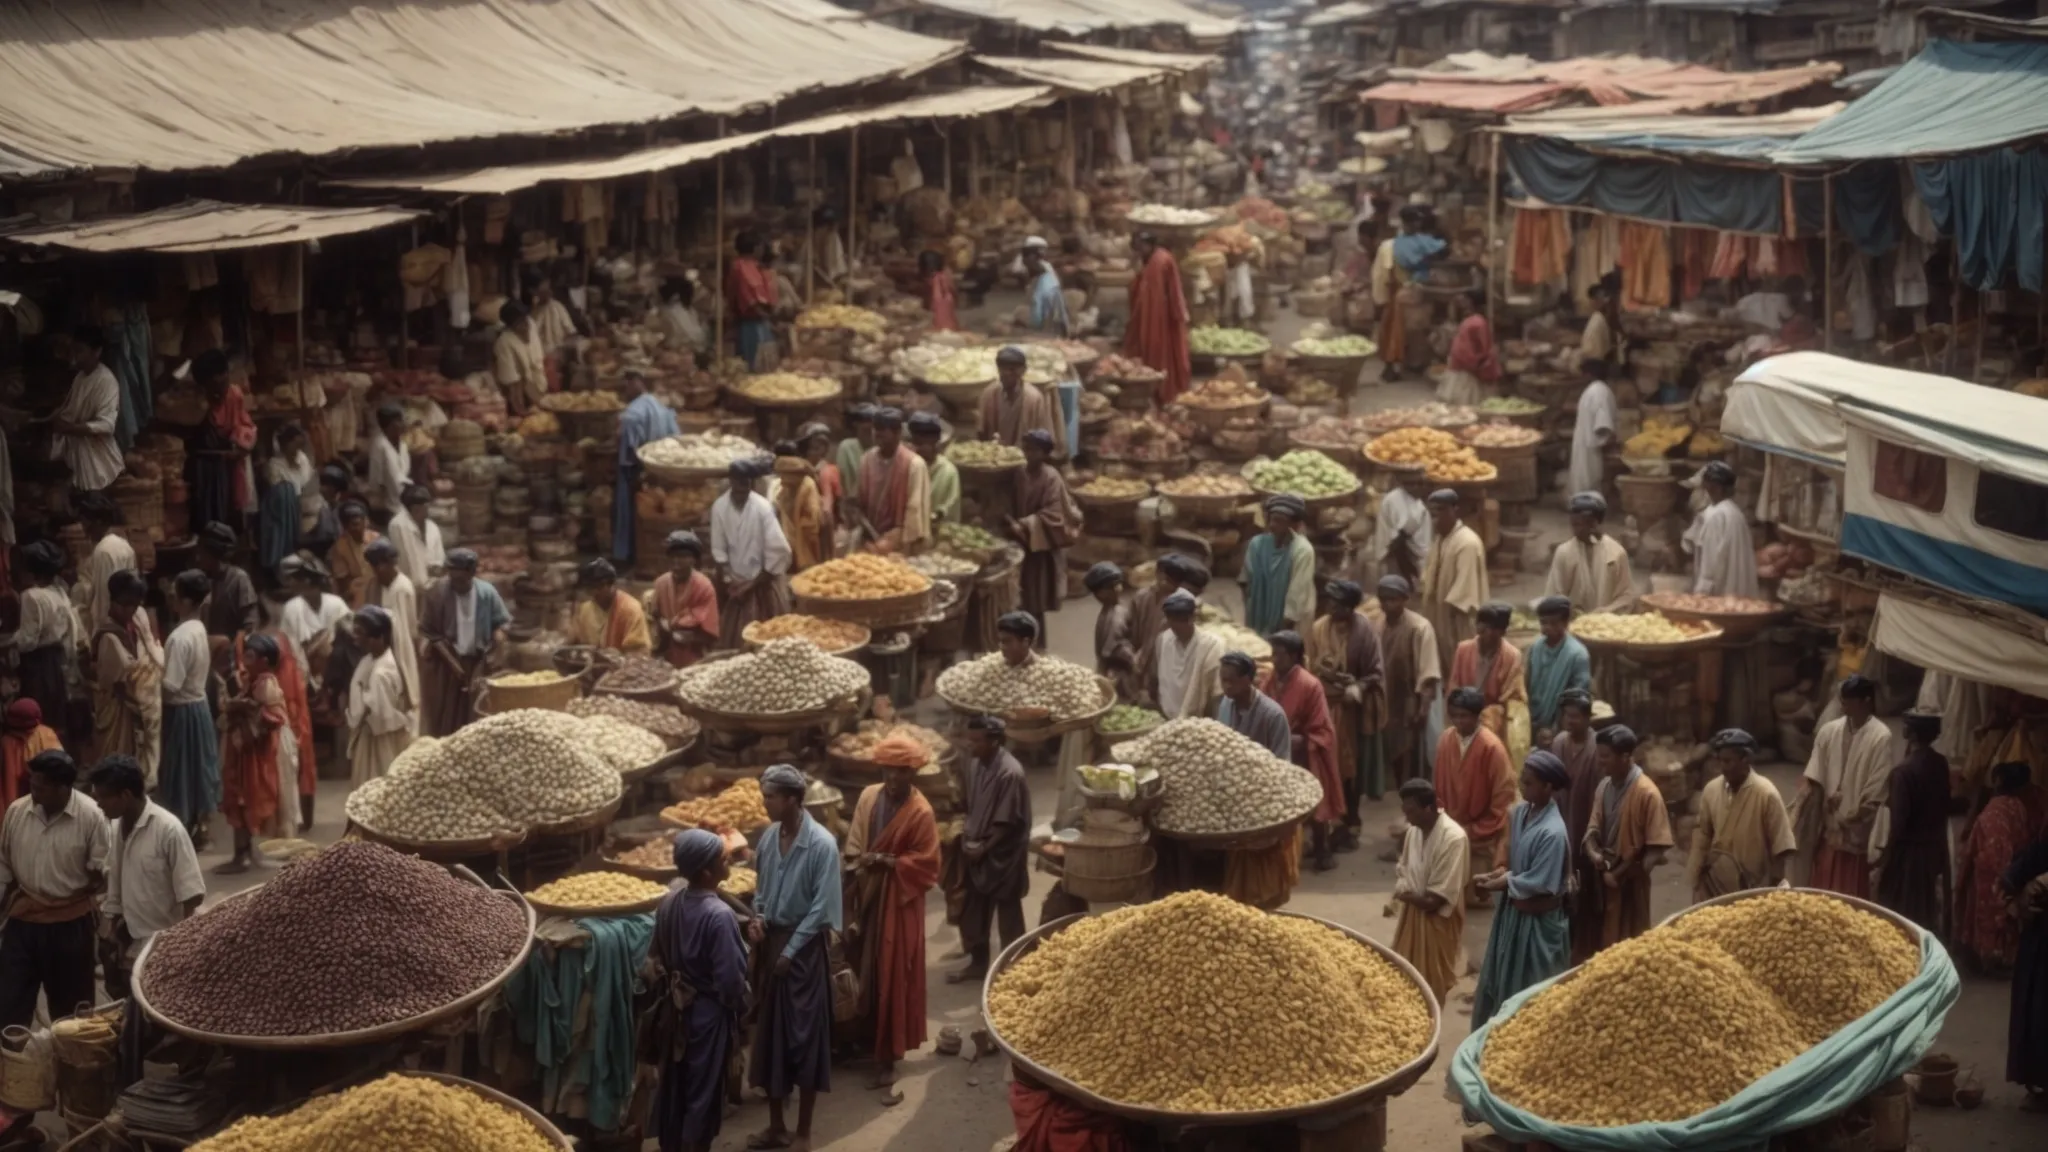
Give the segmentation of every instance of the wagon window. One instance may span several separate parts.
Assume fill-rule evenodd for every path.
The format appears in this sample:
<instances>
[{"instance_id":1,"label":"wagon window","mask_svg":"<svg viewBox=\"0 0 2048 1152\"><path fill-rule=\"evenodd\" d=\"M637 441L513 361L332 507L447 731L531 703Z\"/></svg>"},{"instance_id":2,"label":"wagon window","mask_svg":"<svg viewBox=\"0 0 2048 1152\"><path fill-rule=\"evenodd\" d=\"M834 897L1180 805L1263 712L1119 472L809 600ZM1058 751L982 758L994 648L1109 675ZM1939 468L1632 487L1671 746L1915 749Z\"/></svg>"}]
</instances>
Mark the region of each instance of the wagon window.
<instances>
[{"instance_id":1,"label":"wagon window","mask_svg":"<svg viewBox=\"0 0 2048 1152\"><path fill-rule=\"evenodd\" d=\"M2033 541L2048 541L2048 487L1989 472L1979 472L1974 513L1977 524L1986 528Z\"/></svg>"},{"instance_id":2,"label":"wagon window","mask_svg":"<svg viewBox=\"0 0 2048 1152\"><path fill-rule=\"evenodd\" d=\"M1942 457L1878 439L1876 447L1873 489L1879 495L1933 514L1940 514L1945 507L1946 493L1947 461Z\"/></svg>"}]
</instances>

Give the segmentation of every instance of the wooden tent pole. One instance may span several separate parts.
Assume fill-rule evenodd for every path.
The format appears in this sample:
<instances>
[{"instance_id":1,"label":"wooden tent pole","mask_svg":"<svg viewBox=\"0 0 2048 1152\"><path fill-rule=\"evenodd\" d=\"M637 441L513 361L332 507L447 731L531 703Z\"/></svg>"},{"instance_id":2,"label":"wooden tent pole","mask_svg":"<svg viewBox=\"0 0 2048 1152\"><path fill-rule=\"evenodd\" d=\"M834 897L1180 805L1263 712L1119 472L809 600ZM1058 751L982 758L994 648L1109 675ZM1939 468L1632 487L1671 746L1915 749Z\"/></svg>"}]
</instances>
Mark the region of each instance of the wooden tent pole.
<instances>
[{"instance_id":1,"label":"wooden tent pole","mask_svg":"<svg viewBox=\"0 0 2048 1152\"><path fill-rule=\"evenodd\" d=\"M1941 374L1951 374L1956 346L1961 336L1961 278L1959 262L1959 244L1951 242L1951 333L1943 349Z\"/></svg>"},{"instance_id":2,"label":"wooden tent pole","mask_svg":"<svg viewBox=\"0 0 2048 1152\"><path fill-rule=\"evenodd\" d=\"M1823 331L1823 350L1832 354L1834 341L1834 299L1835 295L1834 260L1834 236L1833 181L1831 172L1823 177L1824 205L1824 273L1825 277Z\"/></svg>"},{"instance_id":3,"label":"wooden tent pole","mask_svg":"<svg viewBox=\"0 0 2048 1152\"><path fill-rule=\"evenodd\" d=\"M809 189L806 229L806 263L804 297L807 305L815 298L815 271L817 260L817 251L815 235L816 214L818 209L817 168L817 136L811 135L809 139L809 160L807 174Z\"/></svg>"},{"instance_id":4,"label":"wooden tent pole","mask_svg":"<svg viewBox=\"0 0 2048 1152\"><path fill-rule=\"evenodd\" d=\"M724 269L725 219L725 183L726 161L722 153L717 160L715 179L714 292L722 301L725 285ZM715 334L716 350L713 359L714 367L724 355L725 315L732 301L725 301L715 312L716 329ZM722 139L725 134L725 118L720 116L718 123L718 137Z\"/></svg>"},{"instance_id":5,"label":"wooden tent pole","mask_svg":"<svg viewBox=\"0 0 2048 1152\"><path fill-rule=\"evenodd\" d=\"M1978 315L1976 329L1975 347L1973 352L1972 377L1973 383L1981 383L1981 364L1984 342L1985 330L1987 326L1986 315L1986 294L1980 290L1977 294L1978 306Z\"/></svg>"},{"instance_id":6,"label":"wooden tent pole","mask_svg":"<svg viewBox=\"0 0 2048 1152\"><path fill-rule=\"evenodd\" d=\"M858 195L860 140L859 126L849 128L849 167L847 245L846 256L850 266L856 259L855 251L858 220Z\"/></svg>"},{"instance_id":7,"label":"wooden tent pole","mask_svg":"<svg viewBox=\"0 0 2048 1152\"><path fill-rule=\"evenodd\" d=\"M1489 133L1490 140L1487 196L1487 250L1483 268L1485 277L1484 286L1486 293L1486 318L1489 331L1493 328L1495 316L1495 302L1498 295L1493 277L1498 266L1497 228L1500 198L1498 181L1501 141L1498 133Z\"/></svg>"},{"instance_id":8,"label":"wooden tent pole","mask_svg":"<svg viewBox=\"0 0 2048 1152\"><path fill-rule=\"evenodd\" d=\"M953 133L953 126L950 122L942 123L943 163L944 167L943 182L943 189L947 196L950 206L953 190L953 167L951 138Z\"/></svg>"}]
</instances>

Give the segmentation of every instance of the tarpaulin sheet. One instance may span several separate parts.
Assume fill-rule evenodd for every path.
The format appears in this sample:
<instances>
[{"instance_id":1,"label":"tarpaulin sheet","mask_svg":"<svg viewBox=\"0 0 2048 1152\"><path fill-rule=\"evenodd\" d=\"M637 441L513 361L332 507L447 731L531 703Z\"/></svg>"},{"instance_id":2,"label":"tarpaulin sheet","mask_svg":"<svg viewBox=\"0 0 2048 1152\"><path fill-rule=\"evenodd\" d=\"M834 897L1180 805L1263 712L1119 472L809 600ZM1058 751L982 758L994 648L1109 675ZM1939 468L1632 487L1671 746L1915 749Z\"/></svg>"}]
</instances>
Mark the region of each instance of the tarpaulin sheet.
<instances>
[{"instance_id":1,"label":"tarpaulin sheet","mask_svg":"<svg viewBox=\"0 0 2048 1152\"><path fill-rule=\"evenodd\" d=\"M1727 116L1645 113L1642 103L1615 107L1565 108L1513 117L1496 130L1506 135L1536 136L1573 143L1589 150L1650 151L1677 155L1765 159L1789 142L1841 112L1847 105L1840 102L1769 115Z\"/></svg>"},{"instance_id":2,"label":"tarpaulin sheet","mask_svg":"<svg viewBox=\"0 0 2048 1152\"><path fill-rule=\"evenodd\" d=\"M1982 292L2001 289L2014 274L2021 288L2040 293L2044 280L2044 252L2048 252L2048 236L2044 236L2044 217L2048 217L2048 155L2037 148L2022 151L2004 148L1989 152L1912 165L1915 185L1939 230L1956 241L1959 266L1965 281Z\"/></svg>"},{"instance_id":3,"label":"tarpaulin sheet","mask_svg":"<svg viewBox=\"0 0 2048 1152\"><path fill-rule=\"evenodd\" d=\"M1982 151L2048 134L2048 44L2021 42L1963 43L1937 39L1839 116L1813 130L1781 151L1776 158L1784 164L1822 164L1874 159L1946 156Z\"/></svg>"},{"instance_id":4,"label":"tarpaulin sheet","mask_svg":"<svg viewBox=\"0 0 2048 1152\"><path fill-rule=\"evenodd\" d=\"M1363 20L1375 14L1382 6L1362 0L1345 0L1339 3L1316 10L1301 21L1302 26L1307 28L1328 27Z\"/></svg>"},{"instance_id":5,"label":"tarpaulin sheet","mask_svg":"<svg viewBox=\"0 0 2048 1152\"><path fill-rule=\"evenodd\" d=\"M1572 90L1570 85L1549 82L1517 83L1472 82L1451 80L1392 81L1368 88L1359 95L1362 101L1400 103L1484 113L1504 114L1547 106Z\"/></svg>"},{"instance_id":6,"label":"tarpaulin sheet","mask_svg":"<svg viewBox=\"0 0 2048 1152\"><path fill-rule=\"evenodd\" d=\"M1579 57L1543 63L1524 56L1498 57L1482 52L1455 53L1423 68L1393 68L1387 74L1390 80L1487 83L1562 83L1587 92L1603 105L1620 105L1636 101L1656 102L1659 112L1671 113L1753 103L1833 81L1842 73L1839 65L1828 63L1752 72L1727 72L1703 65L1636 56Z\"/></svg>"},{"instance_id":7,"label":"tarpaulin sheet","mask_svg":"<svg viewBox=\"0 0 2048 1152\"><path fill-rule=\"evenodd\" d=\"M1926 669L1982 683L1998 685L2048 699L2048 644L2039 632L2030 638L1981 617L1892 594L1880 594L1871 639L1878 649Z\"/></svg>"},{"instance_id":8,"label":"tarpaulin sheet","mask_svg":"<svg viewBox=\"0 0 2048 1152\"><path fill-rule=\"evenodd\" d=\"M372 207L341 208L329 207L230 204L207 200L195 200L145 213L101 218L85 222L39 227L0 235L7 242L95 253L146 252L175 254L220 251L301 242L370 231L413 220L424 213L400 208Z\"/></svg>"},{"instance_id":9,"label":"tarpaulin sheet","mask_svg":"<svg viewBox=\"0 0 2048 1152\"><path fill-rule=\"evenodd\" d=\"M1120 64L1158 68L1179 72L1191 72L1218 65L1221 60L1215 55L1159 52L1046 39L1041 46L1061 53Z\"/></svg>"},{"instance_id":10,"label":"tarpaulin sheet","mask_svg":"<svg viewBox=\"0 0 2048 1152\"><path fill-rule=\"evenodd\" d=\"M1172 0L916 0L924 6L974 18L1014 24L1037 31L1060 31L1077 34L1106 30L1169 26L1183 27L1194 37L1206 39L1232 35L1241 28L1238 21L1204 12Z\"/></svg>"},{"instance_id":11,"label":"tarpaulin sheet","mask_svg":"<svg viewBox=\"0 0 2048 1152\"><path fill-rule=\"evenodd\" d=\"M977 55L973 58L975 63L1033 83L1046 84L1074 93L1097 93L1132 84L1153 81L1165 75L1167 70L1157 67L1145 67L1085 59L1001 57Z\"/></svg>"},{"instance_id":12,"label":"tarpaulin sheet","mask_svg":"<svg viewBox=\"0 0 2048 1152\"><path fill-rule=\"evenodd\" d=\"M1585 207L1642 220L1774 236L1782 231L1782 178L1773 171L1698 163L1685 163L1595 155L1572 144L1542 138L1510 137L1504 141L1503 155L1517 180L1534 198L1552 205Z\"/></svg>"},{"instance_id":13,"label":"tarpaulin sheet","mask_svg":"<svg viewBox=\"0 0 2048 1152\"><path fill-rule=\"evenodd\" d=\"M909 120L973 118L1051 98L1053 89L1043 86L990 86L930 94L891 104L830 114L766 130L716 139L643 149L613 158L496 166L487 168L429 174L396 174L325 181L334 186L421 191L449 195L502 195L550 182L606 180L691 166L774 139L823 135L865 124Z\"/></svg>"},{"instance_id":14,"label":"tarpaulin sheet","mask_svg":"<svg viewBox=\"0 0 2048 1152\"><path fill-rule=\"evenodd\" d=\"M8 89L0 105L0 178L97 169L203 170L271 154L311 155L506 135L535 135L745 110L805 92L915 74L962 54L965 46L890 28L821 0L379 0L332 6L252 0L70 0L62 4L0 4L0 70Z\"/></svg>"}]
</instances>

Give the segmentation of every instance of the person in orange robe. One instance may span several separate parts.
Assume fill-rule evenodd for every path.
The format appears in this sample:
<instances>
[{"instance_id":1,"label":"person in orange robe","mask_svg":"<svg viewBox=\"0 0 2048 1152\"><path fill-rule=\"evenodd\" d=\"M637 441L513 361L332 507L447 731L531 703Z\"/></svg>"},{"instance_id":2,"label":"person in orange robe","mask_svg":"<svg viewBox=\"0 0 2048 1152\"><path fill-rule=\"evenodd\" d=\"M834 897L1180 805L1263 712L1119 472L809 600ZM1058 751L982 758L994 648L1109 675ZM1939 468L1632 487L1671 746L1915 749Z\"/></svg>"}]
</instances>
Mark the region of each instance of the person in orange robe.
<instances>
[{"instance_id":1,"label":"person in orange robe","mask_svg":"<svg viewBox=\"0 0 2048 1152\"><path fill-rule=\"evenodd\" d=\"M1447 688L1472 687L1479 689L1484 697L1483 726L1507 744L1510 764L1515 763L1517 754L1525 755L1530 740L1528 694L1523 653L1504 638L1512 623L1512 606L1498 601L1483 605L1475 614L1476 637L1461 641L1454 652Z\"/></svg>"},{"instance_id":2,"label":"person in orange robe","mask_svg":"<svg viewBox=\"0 0 2048 1152\"><path fill-rule=\"evenodd\" d=\"M656 579L651 596L656 628L660 632L661 652L675 667L686 667L700 660L706 650L718 644L720 628L719 609L715 584L697 568L702 559L704 547L696 533L679 529L667 535L665 547L672 568Z\"/></svg>"},{"instance_id":3,"label":"person in orange robe","mask_svg":"<svg viewBox=\"0 0 2048 1152\"><path fill-rule=\"evenodd\" d=\"M833 456L836 446L830 429L824 423L812 422L797 429L796 442L805 459L811 464L821 499L823 516L819 529L820 540L818 554L826 560L836 556L837 529L843 503L847 496L846 479Z\"/></svg>"},{"instance_id":4,"label":"person in orange robe","mask_svg":"<svg viewBox=\"0 0 2048 1152\"><path fill-rule=\"evenodd\" d=\"M956 290L951 272L946 269L943 254L933 250L926 250L919 255L919 270L923 281L932 327L939 331L957 331L960 327L957 313Z\"/></svg>"},{"instance_id":5,"label":"person in orange robe","mask_svg":"<svg viewBox=\"0 0 2048 1152\"><path fill-rule=\"evenodd\" d=\"M890 1104L902 1099L894 1087L895 1063L926 1041L925 895L939 879L940 847L934 812L925 796L912 786L915 778L930 760L929 749L914 740L893 736L876 746L872 757L885 771L884 782L866 787L859 798L843 848L850 949L856 953L860 992L860 1031L871 1032L878 1073L869 1086L888 1092Z\"/></svg>"},{"instance_id":6,"label":"person in orange robe","mask_svg":"<svg viewBox=\"0 0 2048 1152\"><path fill-rule=\"evenodd\" d=\"M1129 291L1130 315L1123 352L1166 375L1158 385L1157 400L1162 406L1180 396L1191 384L1190 322L1178 263L1149 230L1135 235L1131 244L1141 268Z\"/></svg>"},{"instance_id":7,"label":"person in orange robe","mask_svg":"<svg viewBox=\"0 0 2048 1152\"><path fill-rule=\"evenodd\" d=\"M224 702L219 726L221 730L222 794L221 811L234 833L234 855L215 871L228 876L246 871L253 861L253 834L275 818L280 800L278 762L281 734L288 723L284 695L275 672L282 658L282 646L267 633L252 633L242 638L244 691Z\"/></svg>"},{"instance_id":8,"label":"person in orange robe","mask_svg":"<svg viewBox=\"0 0 2048 1152\"><path fill-rule=\"evenodd\" d=\"M1283 630L1270 636L1273 667L1259 688L1281 705L1288 722L1294 763L1311 771L1322 784L1323 798L1311 815L1311 841L1315 871L1330 871L1336 866L1331 847L1331 830L1342 821L1347 809L1336 754L1336 734L1321 681L1303 665L1305 642L1299 634Z\"/></svg>"},{"instance_id":9,"label":"person in orange robe","mask_svg":"<svg viewBox=\"0 0 2048 1152\"><path fill-rule=\"evenodd\" d=\"M1446 712L1450 725L1440 737L1435 756L1435 779L1441 810L1456 820L1466 833L1473 863L1471 873L1475 878L1494 870L1495 847L1502 843L1509 809L1515 800L1518 780L1501 740L1479 724L1486 703L1479 689L1468 687L1454 690L1448 697ZM1468 907L1486 907L1491 898L1475 887L1467 889Z\"/></svg>"},{"instance_id":10,"label":"person in orange robe","mask_svg":"<svg viewBox=\"0 0 2048 1152\"><path fill-rule=\"evenodd\" d=\"M55 731L43 724L42 710L37 700L24 696L10 703L6 708L0 732L0 752L4 752L4 776L0 776L0 811L28 792L29 762L41 752L62 749L62 741Z\"/></svg>"},{"instance_id":11,"label":"person in orange robe","mask_svg":"<svg viewBox=\"0 0 2048 1152\"><path fill-rule=\"evenodd\" d=\"M743 230L734 240L734 260L727 269L726 302L737 328L737 352L752 371L762 370L762 353L773 351L775 346L772 317L779 300L774 275L760 262L767 248L760 234Z\"/></svg>"},{"instance_id":12,"label":"person in orange robe","mask_svg":"<svg viewBox=\"0 0 2048 1152\"><path fill-rule=\"evenodd\" d=\"M609 561L598 559L586 563L578 573L578 585L586 597L577 607L572 618L569 636L571 643L615 650L630 654L646 654L652 651L652 641L644 609L638 600L617 590L617 571Z\"/></svg>"},{"instance_id":13,"label":"person in orange robe","mask_svg":"<svg viewBox=\"0 0 2048 1152\"><path fill-rule=\"evenodd\" d=\"M302 834L310 830L314 817L318 762L308 688L308 678L288 643L283 642L276 633L268 633L278 642L279 652L274 674L282 694L287 724L296 742L296 794L298 811L298 831ZM247 647L245 638L237 657L242 666L247 667ZM283 794L279 797L279 817L283 816ZM285 821L280 819L278 833L283 834Z\"/></svg>"}]
</instances>

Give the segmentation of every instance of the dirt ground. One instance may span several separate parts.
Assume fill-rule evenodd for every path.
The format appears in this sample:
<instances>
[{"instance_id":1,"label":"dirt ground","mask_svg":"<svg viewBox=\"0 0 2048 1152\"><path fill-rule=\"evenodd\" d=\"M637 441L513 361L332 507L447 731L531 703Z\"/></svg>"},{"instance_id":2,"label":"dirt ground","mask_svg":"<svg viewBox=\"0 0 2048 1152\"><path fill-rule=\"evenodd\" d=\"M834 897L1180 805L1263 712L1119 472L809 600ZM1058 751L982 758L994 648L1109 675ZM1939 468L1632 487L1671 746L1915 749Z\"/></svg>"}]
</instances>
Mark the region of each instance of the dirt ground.
<instances>
[{"instance_id":1,"label":"dirt ground","mask_svg":"<svg viewBox=\"0 0 2048 1152\"><path fill-rule=\"evenodd\" d=\"M835 1152L980 1152L1013 1130L1007 1102L1007 1076L1003 1061L939 1057L927 1046L900 1065L901 1103L888 1107L864 1087L869 1071L856 1065L834 1068L835 1089L819 1101L814 1147ZM2016 1110L2021 1092L2002 1080L2009 983L1965 974L1961 998L1946 1020L1938 1045L1979 1076L1988 1090L1985 1104L1977 1111L1917 1110L1912 1118L1915 1144L1924 1149L2040 1147L2048 1122ZM1466 1129L1443 1089L1449 1055L1467 1035L1472 978L1466 977L1446 1007L1440 1056L1422 1082L1389 1105L1389 1149L1453 1152ZM1344 924L1390 944L1394 926L1380 915L1393 887L1393 865L1374 858L1384 841L1372 840L1364 851L1341 856L1338 869L1324 874L1306 872L1288 908ZM945 923L942 898L934 891L927 902L928 1031L952 1024L965 1034L979 1025L979 985L947 985L943 973L962 961L941 958L957 948L957 933ZM1050 650L1075 662L1090 662L1094 607L1078 599L1051 618ZM720 1152L742 1149L746 1135L765 1127L766 1107L755 1098L730 1120L715 1147ZM346 783L323 782L314 839L324 843L339 836ZM1686 906L1681 867L1676 860L1659 870L1653 912L1660 918ZM203 860L215 898L259 882L271 874L263 869L240 877L214 877L209 870L226 858L219 848ZM1426 398L1423 387L1389 385L1366 393L1364 408L1415 404ZM1058 786L1049 767L1032 770L1034 814L1045 822L1054 809ZM1474 959L1483 953L1492 914L1481 911L1468 917L1465 945ZM1400 818L1390 797L1366 808L1363 826L1374 834ZM1500 598L1523 602L1541 594L1540 578L1526 576L1493 592ZM1550 533L1543 550L1566 532L1554 500L1535 520ZM1031 926L1052 879L1036 872L1025 908ZM1798 770L1789 764L1766 769L1788 796ZM1290 340L1300 321L1283 313L1270 334ZM1212 584L1211 597L1236 609L1236 589ZM945 713L928 705L919 711L926 722L942 721ZM986 311L1007 311L1012 301L997 300ZM215 845L226 845L225 829L216 829Z\"/></svg>"}]
</instances>

